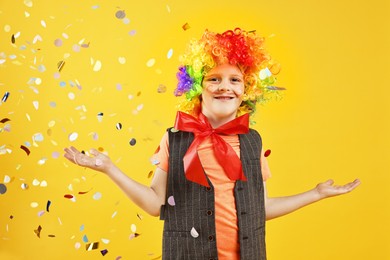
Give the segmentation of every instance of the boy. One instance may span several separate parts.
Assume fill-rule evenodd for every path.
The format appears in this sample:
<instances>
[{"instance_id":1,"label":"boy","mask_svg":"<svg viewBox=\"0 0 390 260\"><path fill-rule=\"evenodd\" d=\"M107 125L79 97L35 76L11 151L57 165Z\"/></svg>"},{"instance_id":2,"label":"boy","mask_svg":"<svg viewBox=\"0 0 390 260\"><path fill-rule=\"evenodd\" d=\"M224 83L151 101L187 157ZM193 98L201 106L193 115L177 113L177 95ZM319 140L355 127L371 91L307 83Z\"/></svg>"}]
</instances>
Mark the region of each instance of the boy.
<instances>
[{"instance_id":1,"label":"boy","mask_svg":"<svg viewBox=\"0 0 390 260\"><path fill-rule=\"evenodd\" d=\"M186 95L176 119L175 127L168 130L161 141L156 157L158 164L150 188L134 181L117 168L107 156L95 150L91 150L92 157L82 154L75 147L65 148L65 157L72 162L107 174L126 194L137 205L148 213L164 220L163 249L163 259L218 259L222 260L247 259L266 259L265 246L265 220L282 216L319 200L351 191L360 184L359 180L340 186L334 186L331 180L319 184L313 189L303 193L286 197L268 198L265 183L270 173L262 148L261 136L256 131L249 128L249 116L255 112L255 103L265 101L279 88L272 86L280 67L271 60L263 45L263 39L253 32L247 32L238 28L221 34L206 31L200 40L191 42L186 53L181 58L182 65L177 75L179 82L175 92L177 96Z\"/></svg>"}]
</instances>

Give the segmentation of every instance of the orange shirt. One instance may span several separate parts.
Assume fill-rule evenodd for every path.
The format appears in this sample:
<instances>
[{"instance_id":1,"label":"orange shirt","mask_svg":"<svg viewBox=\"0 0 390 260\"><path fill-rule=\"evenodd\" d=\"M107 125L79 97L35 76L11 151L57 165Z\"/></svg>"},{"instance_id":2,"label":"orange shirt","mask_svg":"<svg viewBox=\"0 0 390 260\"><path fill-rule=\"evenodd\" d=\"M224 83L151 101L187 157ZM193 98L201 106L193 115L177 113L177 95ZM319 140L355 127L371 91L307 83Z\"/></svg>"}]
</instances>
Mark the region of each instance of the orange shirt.
<instances>
[{"instance_id":1,"label":"orange shirt","mask_svg":"<svg viewBox=\"0 0 390 260\"><path fill-rule=\"evenodd\" d=\"M234 194L235 181L230 180L222 168L218 163L214 155L212 148L211 138L210 137L198 146L198 154L204 170L214 187L215 201L215 210L216 238L218 254L218 259L223 260L236 260L240 259L239 254L239 249L238 230L236 208ZM165 133L160 143L160 149L155 158L159 163L157 166L168 173L169 153L169 148L168 133ZM240 148L238 135L220 135L227 143L231 145L235 152L240 156ZM270 172L267 161L262 152L261 153L261 164L263 180L267 180L270 176Z\"/></svg>"}]
</instances>

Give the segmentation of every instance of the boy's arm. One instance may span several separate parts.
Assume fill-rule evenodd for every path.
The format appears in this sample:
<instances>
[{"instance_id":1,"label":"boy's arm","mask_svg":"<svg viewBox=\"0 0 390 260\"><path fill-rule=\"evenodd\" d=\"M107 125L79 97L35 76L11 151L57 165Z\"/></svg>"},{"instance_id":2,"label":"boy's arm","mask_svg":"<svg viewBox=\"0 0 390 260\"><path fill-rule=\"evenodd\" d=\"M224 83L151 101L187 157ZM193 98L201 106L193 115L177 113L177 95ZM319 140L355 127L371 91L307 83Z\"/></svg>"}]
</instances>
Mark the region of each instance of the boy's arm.
<instances>
[{"instance_id":1,"label":"boy's arm","mask_svg":"<svg viewBox=\"0 0 390 260\"><path fill-rule=\"evenodd\" d=\"M266 212L266 218L267 220L279 217L290 213L305 206L323 199L339 195L345 194L355 189L361 182L357 179L354 181L341 186L333 185L333 180L329 180L325 182L318 184L315 188L305 192L298 194L290 196L269 198L267 194L266 184L264 183L265 208Z\"/></svg>"},{"instance_id":2,"label":"boy's arm","mask_svg":"<svg viewBox=\"0 0 390 260\"><path fill-rule=\"evenodd\" d=\"M111 161L109 157L101 153L94 149L89 152L93 155L93 158L82 153L73 147L63 149L65 152L64 157L70 161L80 166L85 167L105 173L134 203L152 216L159 216L161 205L165 203L166 188L167 178L167 174L164 170L157 168L151 183L150 187L149 187L137 182L129 177L124 173Z\"/></svg>"}]
</instances>

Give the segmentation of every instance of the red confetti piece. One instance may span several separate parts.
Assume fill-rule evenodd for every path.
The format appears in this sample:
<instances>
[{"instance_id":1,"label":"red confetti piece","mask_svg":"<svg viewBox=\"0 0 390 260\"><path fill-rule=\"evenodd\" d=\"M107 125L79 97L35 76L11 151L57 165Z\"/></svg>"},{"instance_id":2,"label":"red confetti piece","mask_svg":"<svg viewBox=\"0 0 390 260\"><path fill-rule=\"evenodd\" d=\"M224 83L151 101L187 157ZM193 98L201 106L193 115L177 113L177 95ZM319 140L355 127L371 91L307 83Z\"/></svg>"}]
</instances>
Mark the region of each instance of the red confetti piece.
<instances>
[{"instance_id":1,"label":"red confetti piece","mask_svg":"<svg viewBox=\"0 0 390 260\"><path fill-rule=\"evenodd\" d=\"M64 194L64 198L71 199L74 197L74 196L70 194L66 194L65 196Z\"/></svg>"},{"instance_id":2,"label":"red confetti piece","mask_svg":"<svg viewBox=\"0 0 390 260\"><path fill-rule=\"evenodd\" d=\"M81 195L86 194L92 190L88 190L90 191L85 191L83 192L81 191L77 193Z\"/></svg>"},{"instance_id":3,"label":"red confetti piece","mask_svg":"<svg viewBox=\"0 0 390 260\"><path fill-rule=\"evenodd\" d=\"M264 156L264 157L268 157L271 153L271 149L270 151L269 149L265 151Z\"/></svg>"},{"instance_id":4,"label":"red confetti piece","mask_svg":"<svg viewBox=\"0 0 390 260\"><path fill-rule=\"evenodd\" d=\"M0 121L2 123L4 123L10 121L12 121L8 118L5 118Z\"/></svg>"},{"instance_id":5,"label":"red confetti piece","mask_svg":"<svg viewBox=\"0 0 390 260\"><path fill-rule=\"evenodd\" d=\"M30 151L26 146L22 145L21 144L20 148L25 151L28 156L30 153Z\"/></svg>"}]
</instances>

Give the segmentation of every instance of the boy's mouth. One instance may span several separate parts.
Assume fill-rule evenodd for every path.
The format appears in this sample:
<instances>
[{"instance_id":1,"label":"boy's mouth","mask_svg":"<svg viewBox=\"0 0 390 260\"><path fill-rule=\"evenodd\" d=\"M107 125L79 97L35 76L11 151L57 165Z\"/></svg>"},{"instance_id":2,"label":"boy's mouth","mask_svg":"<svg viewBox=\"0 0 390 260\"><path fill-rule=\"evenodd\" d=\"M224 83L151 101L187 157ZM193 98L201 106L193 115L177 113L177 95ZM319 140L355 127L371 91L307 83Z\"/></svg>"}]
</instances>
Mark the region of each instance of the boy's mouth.
<instances>
[{"instance_id":1,"label":"boy's mouth","mask_svg":"<svg viewBox=\"0 0 390 260\"><path fill-rule=\"evenodd\" d=\"M215 99L222 100L230 100L234 98L235 97L227 96L218 96L214 97Z\"/></svg>"}]
</instances>

